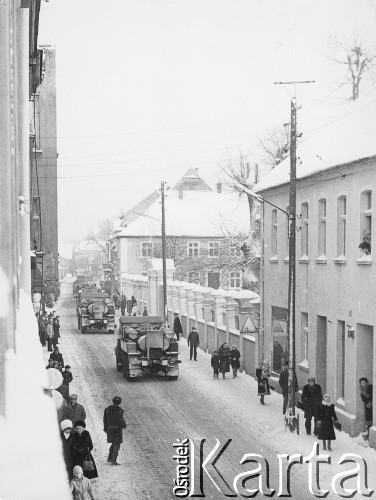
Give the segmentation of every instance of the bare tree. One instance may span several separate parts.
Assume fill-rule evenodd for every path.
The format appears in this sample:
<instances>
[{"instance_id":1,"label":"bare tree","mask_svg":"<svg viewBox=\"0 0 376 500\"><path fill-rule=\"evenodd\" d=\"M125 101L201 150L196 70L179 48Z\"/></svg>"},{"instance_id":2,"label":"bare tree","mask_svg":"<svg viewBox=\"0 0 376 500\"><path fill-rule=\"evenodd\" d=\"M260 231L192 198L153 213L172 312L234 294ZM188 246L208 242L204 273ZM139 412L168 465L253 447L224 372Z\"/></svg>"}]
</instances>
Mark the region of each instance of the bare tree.
<instances>
[{"instance_id":1,"label":"bare tree","mask_svg":"<svg viewBox=\"0 0 376 500\"><path fill-rule=\"evenodd\" d=\"M258 139L261 151L260 163L269 169L273 168L286 158L289 154L290 146L290 123L285 123L283 126L277 127L266 131L264 136Z\"/></svg>"},{"instance_id":2,"label":"bare tree","mask_svg":"<svg viewBox=\"0 0 376 500\"><path fill-rule=\"evenodd\" d=\"M88 234L85 239L86 241L95 243L107 254L107 245L113 234L114 222L112 218L106 218L99 222L98 229L96 232L93 231Z\"/></svg>"}]
</instances>

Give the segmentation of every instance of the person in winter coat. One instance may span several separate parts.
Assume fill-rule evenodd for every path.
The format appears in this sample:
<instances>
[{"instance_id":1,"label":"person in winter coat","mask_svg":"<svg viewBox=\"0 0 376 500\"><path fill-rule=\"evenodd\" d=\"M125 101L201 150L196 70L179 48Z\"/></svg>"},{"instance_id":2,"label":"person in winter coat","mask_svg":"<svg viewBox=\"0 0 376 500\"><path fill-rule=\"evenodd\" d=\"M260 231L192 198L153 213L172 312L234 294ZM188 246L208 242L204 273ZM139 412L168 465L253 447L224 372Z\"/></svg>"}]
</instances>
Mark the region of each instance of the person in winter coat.
<instances>
[{"instance_id":1,"label":"person in winter coat","mask_svg":"<svg viewBox=\"0 0 376 500\"><path fill-rule=\"evenodd\" d=\"M60 331L60 318L59 316L55 316L57 317L53 319L53 327L54 335L53 344L55 348L58 343L59 345Z\"/></svg>"},{"instance_id":2,"label":"person in winter coat","mask_svg":"<svg viewBox=\"0 0 376 500\"><path fill-rule=\"evenodd\" d=\"M143 316L148 316L148 312L146 307L145 305L143 312Z\"/></svg>"},{"instance_id":3,"label":"person in winter coat","mask_svg":"<svg viewBox=\"0 0 376 500\"><path fill-rule=\"evenodd\" d=\"M123 316L125 315L125 311L127 303L126 297L123 294L120 301L120 302L121 315Z\"/></svg>"},{"instance_id":4,"label":"person in winter coat","mask_svg":"<svg viewBox=\"0 0 376 500\"><path fill-rule=\"evenodd\" d=\"M188 345L190 348L190 360L192 360L192 356L196 362L197 360L197 348L199 345L199 335L195 327L192 327L192 329L188 336L187 343L188 341Z\"/></svg>"},{"instance_id":5,"label":"person in winter coat","mask_svg":"<svg viewBox=\"0 0 376 500\"><path fill-rule=\"evenodd\" d=\"M48 366L47 364L46 369L48 369L55 368L54 364L54 360L50 358L48 361Z\"/></svg>"},{"instance_id":6,"label":"person in winter coat","mask_svg":"<svg viewBox=\"0 0 376 500\"><path fill-rule=\"evenodd\" d=\"M256 369L256 376L258 383L258 396L260 396L260 404L265 405L264 398L266 395L270 395L269 381L270 373L270 366L268 360L263 360L265 361L260 360L259 364L259 368Z\"/></svg>"},{"instance_id":7,"label":"person in winter coat","mask_svg":"<svg viewBox=\"0 0 376 500\"><path fill-rule=\"evenodd\" d=\"M46 346L46 322L45 317L43 314L39 316L38 322L38 326L40 341L42 345L42 346Z\"/></svg>"},{"instance_id":8,"label":"person in winter coat","mask_svg":"<svg viewBox=\"0 0 376 500\"><path fill-rule=\"evenodd\" d=\"M52 352L52 345L54 337L53 326L53 321L52 317L49 317L47 322L46 329L46 336L48 348L49 353L50 352Z\"/></svg>"},{"instance_id":9,"label":"person in winter coat","mask_svg":"<svg viewBox=\"0 0 376 500\"><path fill-rule=\"evenodd\" d=\"M107 407L104 411L103 421L104 427L104 431L107 435L107 442L111 444L108 455L107 462L110 462L112 466L122 465L116 461L117 459L121 444L123 441L123 431L126 427L126 423L124 417L124 410L120 406L122 399L117 396L112 399L113 404Z\"/></svg>"},{"instance_id":10,"label":"person in winter coat","mask_svg":"<svg viewBox=\"0 0 376 500\"><path fill-rule=\"evenodd\" d=\"M220 358L218 352L219 351L214 351L212 356L211 359L211 365L213 369L213 378L218 380L220 364Z\"/></svg>"},{"instance_id":11,"label":"person in winter coat","mask_svg":"<svg viewBox=\"0 0 376 500\"><path fill-rule=\"evenodd\" d=\"M63 379L63 384L67 386L72 382L73 378L73 376L69 369L71 368L68 364L67 366L66 364L65 369L62 373Z\"/></svg>"},{"instance_id":12,"label":"person in winter coat","mask_svg":"<svg viewBox=\"0 0 376 500\"><path fill-rule=\"evenodd\" d=\"M71 394L69 403L63 407L62 411L61 420L68 419L72 421L74 425L77 421L81 420L86 421L86 413L84 407L80 404L77 403L78 397L76 394Z\"/></svg>"},{"instance_id":13,"label":"person in winter coat","mask_svg":"<svg viewBox=\"0 0 376 500\"><path fill-rule=\"evenodd\" d=\"M327 394L325 394L319 411L319 419L316 424L318 433L317 436L319 440L323 440L323 449L331 451L331 441L336 439L333 422L338 422L334 406L330 401L330 396Z\"/></svg>"},{"instance_id":14,"label":"person in winter coat","mask_svg":"<svg viewBox=\"0 0 376 500\"><path fill-rule=\"evenodd\" d=\"M361 398L365 406L365 416L364 416L366 428L367 429L365 434L363 434L363 438L368 441L369 437L369 430L373 423L373 387L365 376L359 379L360 388L360 392Z\"/></svg>"},{"instance_id":15,"label":"person in winter coat","mask_svg":"<svg viewBox=\"0 0 376 500\"><path fill-rule=\"evenodd\" d=\"M230 363L232 368L233 374L233 378L237 378L237 372L240 367L240 357L241 357L240 353L234 344L231 348L229 356L230 358Z\"/></svg>"},{"instance_id":16,"label":"person in winter coat","mask_svg":"<svg viewBox=\"0 0 376 500\"><path fill-rule=\"evenodd\" d=\"M50 356L50 359L54 359L53 360L58 362L61 369L65 368L64 367L64 360L62 355L59 351L59 349L56 345L56 348L55 346L53 352Z\"/></svg>"},{"instance_id":17,"label":"person in winter coat","mask_svg":"<svg viewBox=\"0 0 376 500\"><path fill-rule=\"evenodd\" d=\"M289 372L288 374L289 362L285 361L282 372L280 374L279 380L279 384L282 390L283 400L283 415L285 415L287 407L288 401L288 382ZM298 391L298 384L296 374L294 371L294 392Z\"/></svg>"},{"instance_id":18,"label":"person in winter coat","mask_svg":"<svg viewBox=\"0 0 376 500\"><path fill-rule=\"evenodd\" d=\"M70 454L73 465L74 466L78 465L84 469L83 472L84 476L90 479L98 477L98 473L93 457L91 453L93 446L92 440L90 434L86 429L86 423L82 420L78 420L74 426L74 431L70 445ZM84 461L88 459L92 460L94 466L94 470L85 470L83 466Z\"/></svg>"},{"instance_id":19,"label":"person in winter coat","mask_svg":"<svg viewBox=\"0 0 376 500\"><path fill-rule=\"evenodd\" d=\"M322 392L321 386L315 383L315 377L308 377L308 383L303 387L301 400L304 407L305 426L307 435L311 435L311 424L312 416L314 419L314 434L317 435L316 423L318 419L320 409L323 397Z\"/></svg>"},{"instance_id":20,"label":"person in winter coat","mask_svg":"<svg viewBox=\"0 0 376 500\"><path fill-rule=\"evenodd\" d=\"M218 351L218 352L220 359L220 371L222 374L224 379L226 378L225 374L229 372L230 372L230 350L227 343L225 341L220 347Z\"/></svg>"},{"instance_id":21,"label":"person in winter coat","mask_svg":"<svg viewBox=\"0 0 376 500\"><path fill-rule=\"evenodd\" d=\"M176 336L177 341L181 340L180 339L180 336L183 332L181 322L178 313L174 313L174 317L173 330Z\"/></svg>"},{"instance_id":22,"label":"person in winter coat","mask_svg":"<svg viewBox=\"0 0 376 500\"><path fill-rule=\"evenodd\" d=\"M72 438L72 432L73 424L70 420L66 419L60 423L61 430L60 435L61 440L63 449L63 455L64 459L69 480L71 480L73 476L72 469L73 471L73 465L71 461L70 445Z\"/></svg>"},{"instance_id":23,"label":"person in winter coat","mask_svg":"<svg viewBox=\"0 0 376 500\"><path fill-rule=\"evenodd\" d=\"M91 480L84 476L83 471L81 466L75 466L73 470L73 477L70 483L73 500L95 500L92 490L92 486L90 481Z\"/></svg>"}]
</instances>

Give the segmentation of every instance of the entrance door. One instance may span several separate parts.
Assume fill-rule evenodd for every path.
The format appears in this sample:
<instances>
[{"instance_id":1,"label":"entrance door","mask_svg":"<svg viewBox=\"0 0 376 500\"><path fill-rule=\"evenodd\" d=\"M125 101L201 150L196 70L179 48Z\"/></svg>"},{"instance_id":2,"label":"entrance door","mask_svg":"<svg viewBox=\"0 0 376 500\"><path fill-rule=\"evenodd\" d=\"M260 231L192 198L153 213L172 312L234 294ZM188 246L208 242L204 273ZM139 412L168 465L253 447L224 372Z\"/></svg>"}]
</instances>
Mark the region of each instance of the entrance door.
<instances>
[{"instance_id":1,"label":"entrance door","mask_svg":"<svg viewBox=\"0 0 376 500\"><path fill-rule=\"evenodd\" d=\"M216 272L208 272L208 287L212 288L217 289L220 287L220 273Z\"/></svg>"},{"instance_id":2,"label":"entrance door","mask_svg":"<svg viewBox=\"0 0 376 500\"><path fill-rule=\"evenodd\" d=\"M317 331L316 354L316 381L321 387L324 395L326 393L327 379L327 318L322 316L317 316Z\"/></svg>"}]
</instances>

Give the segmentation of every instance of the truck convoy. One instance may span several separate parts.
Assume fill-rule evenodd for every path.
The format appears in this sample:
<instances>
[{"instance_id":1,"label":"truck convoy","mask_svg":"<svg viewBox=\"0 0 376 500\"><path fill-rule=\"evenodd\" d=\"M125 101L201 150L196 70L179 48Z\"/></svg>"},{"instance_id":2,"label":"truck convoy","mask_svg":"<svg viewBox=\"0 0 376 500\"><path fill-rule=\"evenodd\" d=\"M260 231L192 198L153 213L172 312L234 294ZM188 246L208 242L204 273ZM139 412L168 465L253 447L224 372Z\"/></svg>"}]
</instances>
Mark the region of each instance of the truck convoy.
<instances>
[{"instance_id":1,"label":"truck convoy","mask_svg":"<svg viewBox=\"0 0 376 500\"><path fill-rule=\"evenodd\" d=\"M117 371L123 371L123 377L130 381L138 377L142 377L143 373L155 374L161 371L171 380L177 380L179 372L179 363L181 362L178 358L179 353L178 344L173 338L173 332L163 328L163 321L161 317L155 316L121 316L119 320L119 327L117 343L115 350Z\"/></svg>"},{"instance_id":2,"label":"truck convoy","mask_svg":"<svg viewBox=\"0 0 376 500\"><path fill-rule=\"evenodd\" d=\"M73 293L74 297L77 297L78 291L84 287L82 286L87 284L88 280L87 276L82 274L77 274L76 277L75 281L73 283Z\"/></svg>"},{"instance_id":3,"label":"truck convoy","mask_svg":"<svg viewBox=\"0 0 376 500\"><path fill-rule=\"evenodd\" d=\"M84 335L88 331L101 331L105 330L108 333L114 333L115 327L115 313L114 304L107 292L98 292L95 286L94 287L90 287L78 292L77 296L76 309L78 321L78 328Z\"/></svg>"}]
</instances>

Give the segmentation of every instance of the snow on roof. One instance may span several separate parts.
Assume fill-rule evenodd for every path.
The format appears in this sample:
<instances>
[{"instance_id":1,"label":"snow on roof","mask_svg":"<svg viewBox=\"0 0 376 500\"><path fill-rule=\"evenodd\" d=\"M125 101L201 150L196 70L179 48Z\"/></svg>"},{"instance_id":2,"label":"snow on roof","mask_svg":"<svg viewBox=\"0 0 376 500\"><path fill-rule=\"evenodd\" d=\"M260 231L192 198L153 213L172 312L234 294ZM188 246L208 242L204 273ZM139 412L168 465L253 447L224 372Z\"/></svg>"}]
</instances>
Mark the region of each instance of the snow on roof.
<instances>
[{"instance_id":1,"label":"snow on roof","mask_svg":"<svg viewBox=\"0 0 376 500\"><path fill-rule=\"evenodd\" d=\"M376 155L376 103L375 94L344 105L340 109L336 108L335 115L328 118L327 116L318 121L316 116L311 113L303 114L304 107L297 115L298 133L303 133L301 141L297 147L297 178L303 178L327 169ZM255 187L255 191L260 192L289 182L290 158L288 157L267 174Z\"/></svg>"},{"instance_id":2,"label":"snow on roof","mask_svg":"<svg viewBox=\"0 0 376 500\"><path fill-rule=\"evenodd\" d=\"M225 235L224 230L231 233L244 232L249 233L249 212L248 205L245 200L239 200L239 195L232 193L224 193L193 191L185 191L183 199L179 199L179 192L171 190L167 194L165 205L166 209L166 235L202 237L220 237ZM159 198L135 221L131 223L119 233L117 237L138 236L161 236L161 206Z\"/></svg>"}]
</instances>

